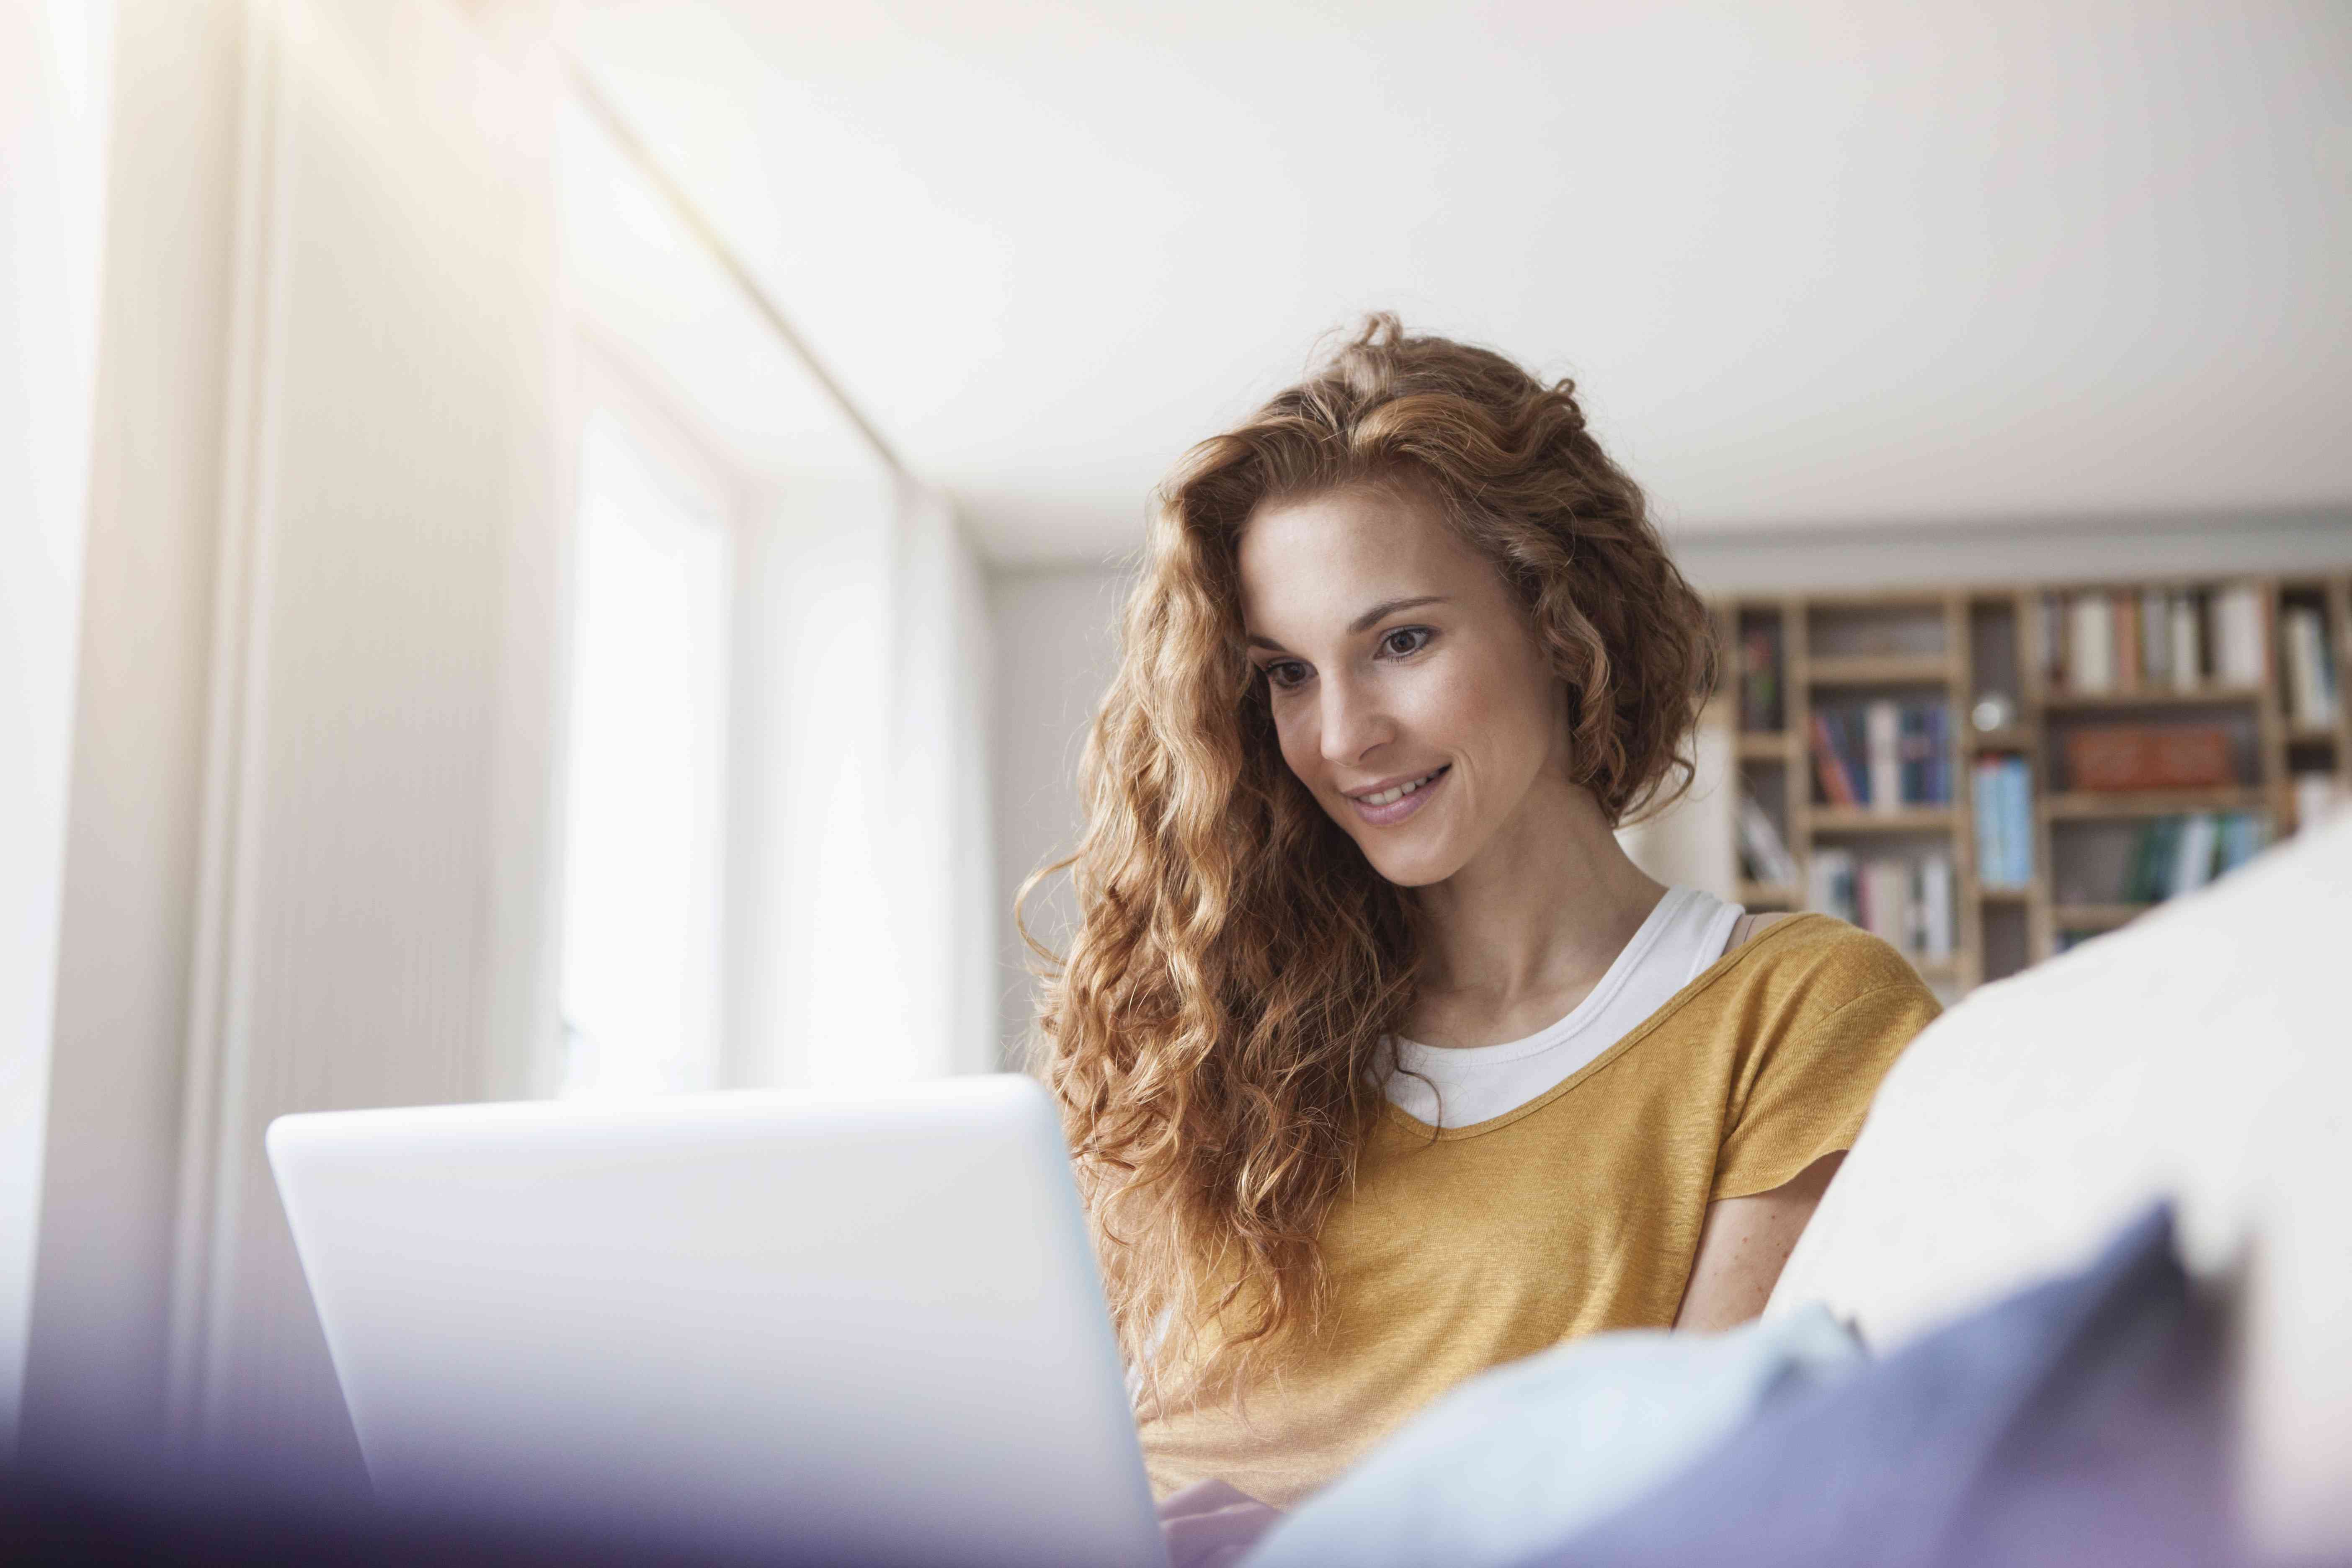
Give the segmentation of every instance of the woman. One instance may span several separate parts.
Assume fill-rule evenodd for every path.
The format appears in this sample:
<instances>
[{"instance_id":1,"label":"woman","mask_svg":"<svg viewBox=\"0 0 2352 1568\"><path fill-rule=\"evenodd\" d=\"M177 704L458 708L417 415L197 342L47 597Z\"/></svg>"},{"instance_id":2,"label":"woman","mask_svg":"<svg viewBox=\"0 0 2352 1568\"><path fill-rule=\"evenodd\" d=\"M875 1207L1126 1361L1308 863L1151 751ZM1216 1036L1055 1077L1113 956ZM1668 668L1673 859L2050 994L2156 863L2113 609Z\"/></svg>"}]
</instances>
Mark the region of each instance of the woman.
<instances>
[{"instance_id":1,"label":"woman","mask_svg":"<svg viewBox=\"0 0 2352 1568\"><path fill-rule=\"evenodd\" d=\"M1905 960L1881 942L1821 915L1758 920L1693 889L1666 889L1627 859L1612 829L1688 787L1687 739L1715 673L1703 605L1665 553L1636 488L1589 435L1570 383L1545 385L1501 357L1375 319L1311 378L1191 453L1163 490L1116 679L1094 723L1083 771L1088 827L1073 864L1081 922L1042 1005L1043 1067L1064 1109L1118 1332L1138 1373L1140 1432L1180 1556L1245 1538L1446 1388L1485 1367L1602 1329L1730 1326L1758 1313L1888 1065L1937 1007Z\"/></svg>"}]
</instances>

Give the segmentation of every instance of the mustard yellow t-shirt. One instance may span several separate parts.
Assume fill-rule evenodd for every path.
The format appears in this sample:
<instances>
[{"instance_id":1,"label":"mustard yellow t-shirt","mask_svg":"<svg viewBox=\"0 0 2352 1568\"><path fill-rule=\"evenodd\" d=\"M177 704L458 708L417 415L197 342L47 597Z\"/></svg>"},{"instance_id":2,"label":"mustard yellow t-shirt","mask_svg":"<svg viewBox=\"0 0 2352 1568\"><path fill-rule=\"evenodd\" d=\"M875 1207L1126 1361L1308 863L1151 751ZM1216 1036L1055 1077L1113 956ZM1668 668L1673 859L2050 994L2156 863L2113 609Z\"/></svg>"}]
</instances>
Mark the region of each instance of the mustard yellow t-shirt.
<instances>
[{"instance_id":1,"label":"mustard yellow t-shirt","mask_svg":"<svg viewBox=\"0 0 2352 1568\"><path fill-rule=\"evenodd\" d=\"M1332 1303L1318 1330L1290 1343L1244 1395L1146 1409L1140 1430L1152 1483L1160 1495L1213 1477L1279 1506L1310 1494L1426 1404L1475 1373L1578 1336L1608 1330L1671 1326L1685 1291L1708 1204L1780 1187L1824 1154L1850 1147L1883 1074L1938 1007L1908 963L1887 943L1824 915L1784 920L1726 955L1611 1048L1535 1100L1490 1121L1438 1131L1391 1105L1361 1155L1356 1185L1329 1214L1321 1238Z\"/></svg>"}]
</instances>

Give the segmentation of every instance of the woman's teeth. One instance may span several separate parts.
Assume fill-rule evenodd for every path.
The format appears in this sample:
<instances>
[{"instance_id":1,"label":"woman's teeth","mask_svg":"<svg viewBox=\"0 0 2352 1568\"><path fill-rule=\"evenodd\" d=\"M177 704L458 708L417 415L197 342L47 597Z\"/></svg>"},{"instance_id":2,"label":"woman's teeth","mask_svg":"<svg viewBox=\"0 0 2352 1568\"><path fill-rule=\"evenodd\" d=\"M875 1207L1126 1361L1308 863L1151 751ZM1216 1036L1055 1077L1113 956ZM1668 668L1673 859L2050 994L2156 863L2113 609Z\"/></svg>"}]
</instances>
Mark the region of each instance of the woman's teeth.
<instances>
[{"instance_id":1,"label":"woman's teeth","mask_svg":"<svg viewBox=\"0 0 2352 1568\"><path fill-rule=\"evenodd\" d=\"M1375 794L1356 797L1364 804L1375 806L1391 804L1432 782L1444 770L1440 769L1422 777Z\"/></svg>"}]
</instances>

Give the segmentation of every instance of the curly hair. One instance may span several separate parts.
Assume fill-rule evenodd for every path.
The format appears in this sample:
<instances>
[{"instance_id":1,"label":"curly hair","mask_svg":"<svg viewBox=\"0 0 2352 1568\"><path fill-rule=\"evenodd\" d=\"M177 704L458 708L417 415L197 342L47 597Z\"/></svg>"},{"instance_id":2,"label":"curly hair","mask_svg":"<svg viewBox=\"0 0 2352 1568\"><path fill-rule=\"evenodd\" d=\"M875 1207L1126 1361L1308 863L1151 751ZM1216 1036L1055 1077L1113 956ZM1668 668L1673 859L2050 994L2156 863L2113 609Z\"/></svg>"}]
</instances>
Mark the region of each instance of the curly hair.
<instances>
[{"instance_id":1,"label":"curly hair","mask_svg":"<svg viewBox=\"0 0 2352 1568\"><path fill-rule=\"evenodd\" d=\"M1396 1034L1414 996L1418 955L1410 892L1382 879L1283 763L1264 681L1245 658L1236 561L1241 531L1258 506L1345 487L1403 485L1428 498L1517 594L1565 690L1574 770L1613 825L1664 807L1689 787L1688 737L1717 675L1715 646L1703 606L1649 521L1642 491L1593 440L1570 380L1545 384L1496 353L1404 330L1382 313L1244 424L1192 448L1157 495L1143 572L1125 608L1118 672L1092 723L1081 769L1087 826L1076 854L1029 879L1071 868L1080 919L1067 954L1045 967L1036 1048L1065 1119L1121 1345L1158 1398L1172 1367L1194 1394L1243 1383L1265 1350L1318 1321L1328 1296L1317 1240L1381 1110Z\"/></svg>"}]
</instances>

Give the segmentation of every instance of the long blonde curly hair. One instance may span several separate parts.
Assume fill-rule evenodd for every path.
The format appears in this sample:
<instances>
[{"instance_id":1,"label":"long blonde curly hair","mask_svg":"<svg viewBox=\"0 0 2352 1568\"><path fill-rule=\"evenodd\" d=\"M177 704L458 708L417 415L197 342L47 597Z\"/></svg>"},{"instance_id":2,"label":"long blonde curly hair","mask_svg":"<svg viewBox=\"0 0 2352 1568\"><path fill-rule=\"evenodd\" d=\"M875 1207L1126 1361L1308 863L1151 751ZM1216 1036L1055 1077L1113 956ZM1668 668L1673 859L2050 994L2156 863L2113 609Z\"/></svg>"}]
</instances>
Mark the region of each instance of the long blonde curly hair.
<instances>
[{"instance_id":1,"label":"long blonde curly hair","mask_svg":"<svg viewBox=\"0 0 2352 1568\"><path fill-rule=\"evenodd\" d=\"M1518 595L1563 686L1577 776L1615 824L1672 802L1692 777L1686 741L1716 674L1716 653L1702 604L1667 554L1637 486L1599 447L1567 379L1547 385L1494 352L1404 331L1393 316L1375 315L1310 374L1238 427L1192 447L1158 494L1143 570L1125 609L1118 673L1091 725L1080 778L1087 826L1076 854L1029 879L1070 868L1080 918L1066 954L1044 967L1036 1063L1060 1102L1122 1346L1162 1398L1171 1367L1193 1394L1245 1382L1258 1355L1318 1319L1328 1292L1317 1240L1380 1111L1395 1036L1414 996L1418 953L1411 893L1383 879L1282 761L1265 685L1245 657L1235 555L1243 526L1260 504L1354 485L1407 485L1431 499Z\"/></svg>"}]
</instances>

